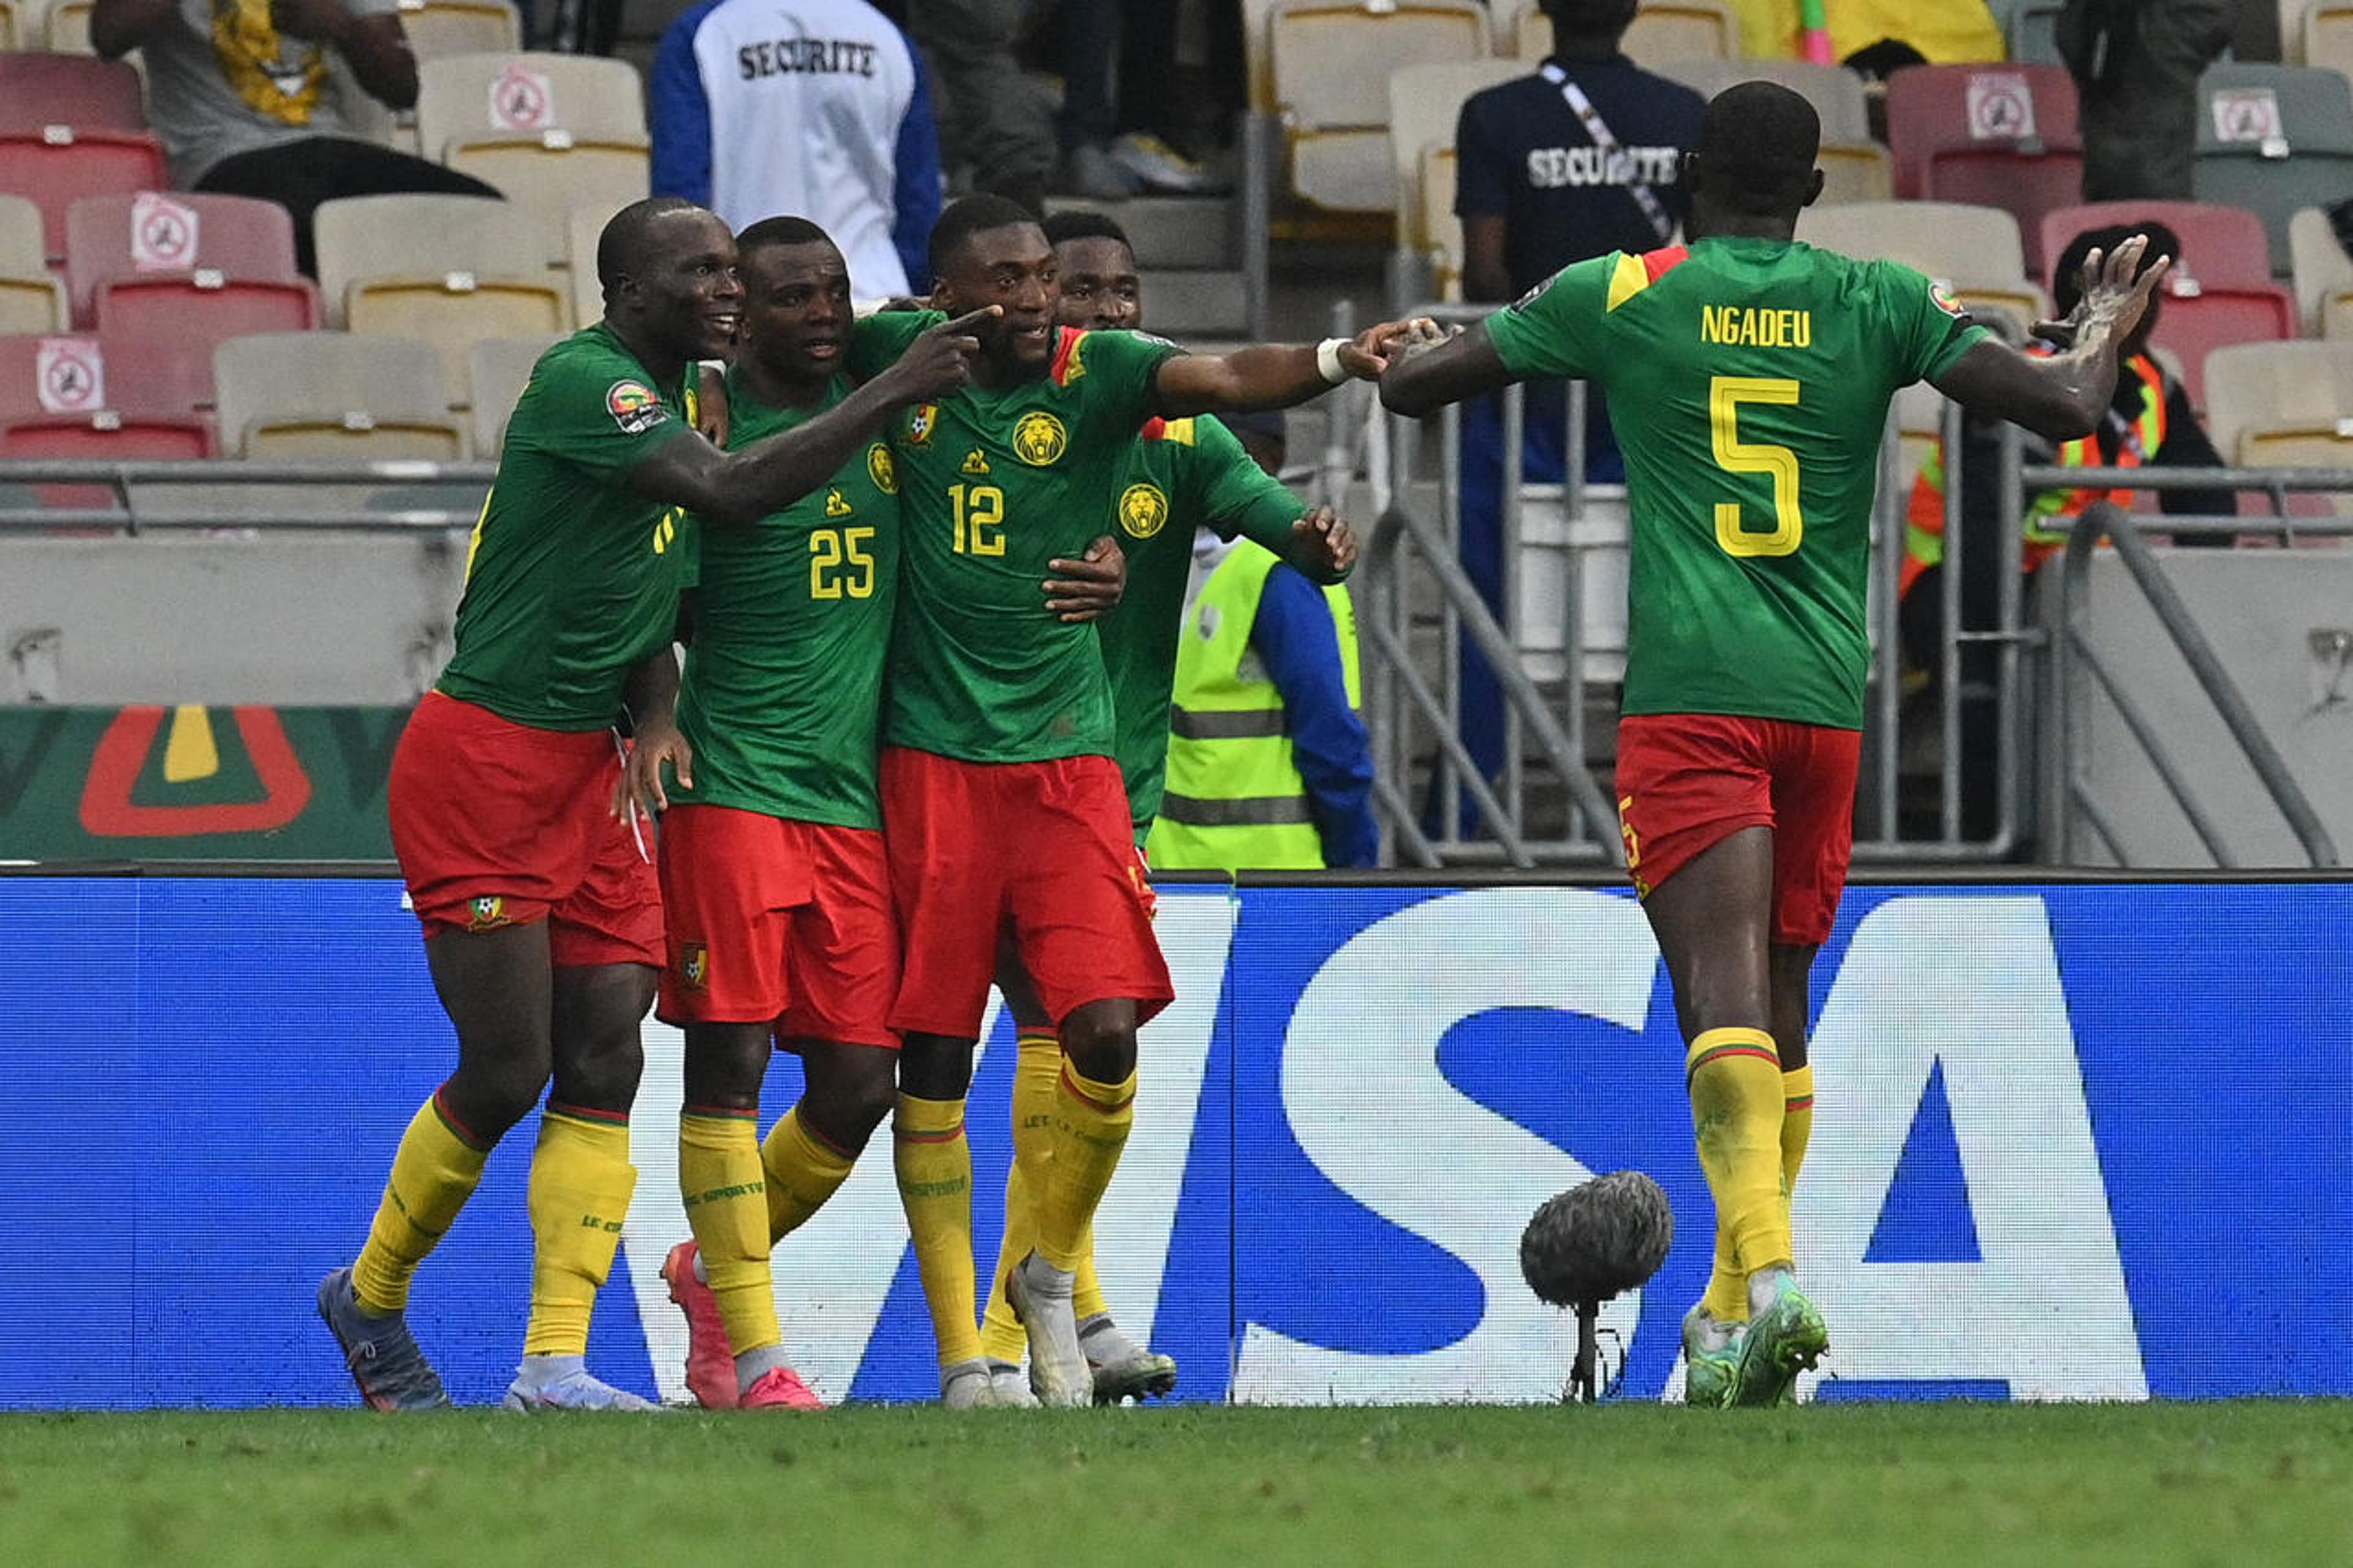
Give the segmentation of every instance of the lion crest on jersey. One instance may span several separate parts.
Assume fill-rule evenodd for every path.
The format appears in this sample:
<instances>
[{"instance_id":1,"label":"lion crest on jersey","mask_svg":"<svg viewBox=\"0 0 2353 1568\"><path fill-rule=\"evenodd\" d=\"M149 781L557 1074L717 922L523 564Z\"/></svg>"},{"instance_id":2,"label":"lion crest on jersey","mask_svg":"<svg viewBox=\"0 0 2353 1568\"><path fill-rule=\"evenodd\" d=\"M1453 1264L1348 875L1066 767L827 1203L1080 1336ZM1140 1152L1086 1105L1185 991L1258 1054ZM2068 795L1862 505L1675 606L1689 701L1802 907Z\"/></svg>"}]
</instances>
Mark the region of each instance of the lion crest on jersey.
<instances>
[{"instance_id":1,"label":"lion crest on jersey","mask_svg":"<svg viewBox=\"0 0 2353 1568\"><path fill-rule=\"evenodd\" d=\"M877 489L886 494L896 494L897 489L894 463L888 447L879 443L870 447L867 456L867 467L870 478Z\"/></svg>"},{"instance_id":2,"label":"lion crest on jersey","mask_svg":"<svg viewBox=\"0 0 2353 1568\"><path fill-rule=\"evenodd\" d=\"M1121 495L1117 506L1117 515L1123 530L1135 539L1149 539L1161 531L1169 517L1169 503L1164 492L1156 486L1146 481L1129 486Z\"/></svg>"},{"instance_id":3,"label":"lion crest on jersey","mask_svg":"<svg viewBox=\"0 0 2353 1568\"><path fill-rule=\"evenodd\" d=\"M1050 466L1058 460L1067 448L1068 437L1065 426L1054 415L1042 411L1033 411L1025 415L1017 422L1013 436L1015 455L1024 463L1035 467Z\"/></svg>"}]
</instances>

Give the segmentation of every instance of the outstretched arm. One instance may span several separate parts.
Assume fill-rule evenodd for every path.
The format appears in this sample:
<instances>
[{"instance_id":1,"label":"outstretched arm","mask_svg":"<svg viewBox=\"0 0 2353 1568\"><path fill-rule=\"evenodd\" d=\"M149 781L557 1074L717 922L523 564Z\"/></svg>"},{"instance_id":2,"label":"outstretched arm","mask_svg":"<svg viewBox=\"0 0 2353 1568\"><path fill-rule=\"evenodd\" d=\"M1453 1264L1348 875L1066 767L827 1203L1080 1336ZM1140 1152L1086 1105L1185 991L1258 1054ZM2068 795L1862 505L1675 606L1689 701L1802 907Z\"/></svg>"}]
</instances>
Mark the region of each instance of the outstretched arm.
<instances>
[{"instance_id":1,"label":"outstretched arm","mask_svg":"<svg viewBox=\"0 0 2353 1568\"><path fill-rule=\"evenodd\" d=\"M1219 356L1181 356L1160 364L1154 380L1155 413L1170 419L1207 413L1279 409L1303 403L1349 379L1377 380L1388 364L1390 346L1409 331L1412 322L1392 321L1367 328L1347 342L1335 342L1329 353L1318 345L1255 345Z\"/></svg>"},{"instance_id":2,"label":"outstretched arm","mask_svg":"<svg viewBox=\"0 0 2353 1568\"><path fill-rule=\"evenodd\" d=\"M1412 416L1427 416L1442 406L1499 389L1514 380L1482 322L1448 334L1429 322L1397 346L1388 370L1380 377L1379 391L1383 405L1393 412Z\"/></svg>"},{"instance_id":3,"label":"outstretched arm","mask_svg":"<svg viewBox=\"0 0 2353 1568\"><path fill-rule=\"evenodd\" d=\"M2105 257L2094 249L2086 259L2084 295L2066 321L2039 323L2035 332L2068 344L2058 354L2033 357L1992 339L1978 342L1933 382L1938 391L1975 412L2011 420L2053 441L2073 439L2094 430L2114 396L2121 346L2131 336L2172 258L2162 257L2142 268L2147 237L2136 235Z\"/></svg>"}]
</instances>

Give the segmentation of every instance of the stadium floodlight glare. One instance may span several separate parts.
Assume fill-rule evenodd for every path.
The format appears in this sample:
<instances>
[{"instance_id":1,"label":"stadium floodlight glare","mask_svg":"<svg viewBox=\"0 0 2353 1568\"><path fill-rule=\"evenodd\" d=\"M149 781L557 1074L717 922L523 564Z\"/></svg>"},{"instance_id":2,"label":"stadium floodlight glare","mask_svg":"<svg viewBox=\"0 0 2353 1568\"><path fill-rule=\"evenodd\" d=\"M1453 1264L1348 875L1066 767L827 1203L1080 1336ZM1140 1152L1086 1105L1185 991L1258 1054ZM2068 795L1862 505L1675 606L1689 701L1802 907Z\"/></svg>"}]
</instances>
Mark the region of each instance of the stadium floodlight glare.
<instances>
[{"instance_id":1,"label":"stadium floodlight glare","mask_svg":"<svg viewBox=\"0 0 2353 1568\"><path fill-rule=\"evenodd\" d=\"M1546 1201L1535 1213L1523 1234L1520 1253L1523 1273L1535 1295L1550 1304L1576 1310L1578 1328L1577 1350L1566 1398L1592 1403L1597 1397L1599 1347L1598 1314L1600 1303L1646 1282L1662 1264L1672 1242L1673 1225L1671 1205L1656 1182L1641 1172L1621 1171L1598 1176Z\"/></svg>"}]
</instances>

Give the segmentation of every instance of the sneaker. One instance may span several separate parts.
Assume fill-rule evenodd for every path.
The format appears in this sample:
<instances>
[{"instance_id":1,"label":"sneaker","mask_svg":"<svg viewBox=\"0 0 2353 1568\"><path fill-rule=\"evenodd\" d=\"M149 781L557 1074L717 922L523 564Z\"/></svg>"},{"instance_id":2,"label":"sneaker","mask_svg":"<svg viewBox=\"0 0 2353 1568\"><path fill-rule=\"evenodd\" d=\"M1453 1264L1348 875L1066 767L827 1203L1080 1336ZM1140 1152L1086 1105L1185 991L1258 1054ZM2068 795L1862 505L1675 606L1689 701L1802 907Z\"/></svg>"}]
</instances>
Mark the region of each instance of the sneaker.
<instances>
[{"instance_id":1,"label":"sneaker","mask_svg":"<svg viewBox=\"0 0 2353 1568\"><path fill-rule=\"evenodd\" d=\"M451 1403L438 1376L420 1351L399 1312L381 1317L362 1310L353 1290L350 1268L334 1270L322 1281L317 1293L317 1310L337 1341L363 1399L369 1407L383 1412L406 1412L448 1407Z\"/></svg>"},{"instance_id":2,"label":"sneaker","mask_svg":"<svg viewBox=\"0 0 2353 1568\"><path fill-rule=\"evenodd\" d=\"M1801 1291L1792 1272L1786 1268L1770 1268L1752 1275L1748 1283L1751 1314L1748 1330L1741 1349L1736 1384L1729 1404L1743 1406L1768 1406L1794 1403L1794 1382L1799 1371L1813 1367L1830 1344L1827 1328L1817 1308Z\"/></svg>"},{"instance_id":3,"label":"sneaker","mask_svg":"<svg viewBox=\"0 0 2353 1568\"><path fill-rule=\"evenodd\" d=\"M1707 1312L1704 1306L1694 1306L1683 1321L1683 1340L1686 1366L1685 1404L1698 1408L1721 1408L1729 1405L1736 1384L1746 1330L1746 1324L1724 1322Z\"/></svg>"},{"instance_id":4,"label":"sneaker","mask_svg":"<svg viewBox=\"0 0 2353 1568\"><path fill-rule=\"evenodd\" d=\"M773 1365L759 1375L733 1404L740 1409L785 1409L815 1412L826 1409L824 1402L791 1368Z\"/></svg>"},{"instance_id":5,"label":"sneaker","mask_svg":"<svg viewBox=\"0 0 2353 1568\"><path fill-rule=\"evenodd\" d=\"M1225 184L1201 163L1183 154L1155 135L1133 132L1115 140L1109 149L1109 158L1147 192L1182 195L1214 194L1225 190Z\"/></svg>"},{"instance_id":6,"label":"sneaker","mask_svg":"<svg viewBox=\"0 0 2353 1568\"><path fill-rule=\"evenodd\" d=\"M994 1408L999 1404L995 1393L989 1364L984 1360L976 1358L954 1363L941 1371L941 1405L951 1410Z\"/></svg>"},{"instance_id":7,"label":"sneaker","mask_svg":"<svg viewBox=\"0 0 2353 1568\"><path fill-rule=\"evenodd\" d=\"M725 1330L712 1289L695 1271L699 1245L690 1238L670 1249L659 1272L669 1286L670 1299L681 1309L687 1322L689 1343L685 1367L685 1384L699 1404L706 1408L733 1408L739 1404L738 1381Z\"/></svg>"},{"instance_id":8,"label":"sneaker","mask_svg":"<svg viewBox=\"0 0 2353 1568\"><path fill-rule=\"evenodd\" d=\"M1170 1358L1140 1347L1105 1315L1090 1321L1081 1331L1081 1342L1090 1366L1093 1403L1100 1405L1117 1405L1131 1397L1138 1400L1172 1394L1176 1381L1176 1363Z\"/></svg>"},{"instance_id":9,"label":"sneaker","mask_svg":"<svg viewBox=\"0 0 2353 1568\"><path fill-rule=\"evenodd\" d=\"M1092 1403L1092 1380L1084 1351L1080 1344L1071 1300L1073 1274L1055 1268L1034 1250L1008 1274L1007 1300L1028 1333L1030 1384L1041 1405L1051 1407L1083 1407Z\"/></svg>"},{"instance_id":10,"label":"sneaker","mask_svg":"<svg viewBox=\"0 0 2353 1568\"><path fill-rule=\"evenodd\" d=\"M661 1406L635 1394L610 1385L579 1367L542 1384L521 1373L510 1386L502 1402L504 1410L538 1414L550 1411L659 1412Z\"/></svg>"},{"instance_id":11,"label":"sneaker","mask_svg":"<svg viewBox=\"0 0 2353 1568\"><path fill-rule=\"evenodd\" d=\"M1070 150L1063 160L1056 187L1060 193L1093 201L1123 201L1142 193L1144 184L1103 145L1090 142Z\"/></svg>"},{"instance_id":12,"label":"sneaker","mask_svg":"<svg viewBox=\"0 0 2353 1568\"><path fill-rule=\"evenodd\" d=\"M987 1363L988 1374L996 1403L998 1406L1008 1408L1036 1408L1039 1403L1030 1389L1024 1370L1016 1363L991 1359Z\"/></svg>"}]
</instances>

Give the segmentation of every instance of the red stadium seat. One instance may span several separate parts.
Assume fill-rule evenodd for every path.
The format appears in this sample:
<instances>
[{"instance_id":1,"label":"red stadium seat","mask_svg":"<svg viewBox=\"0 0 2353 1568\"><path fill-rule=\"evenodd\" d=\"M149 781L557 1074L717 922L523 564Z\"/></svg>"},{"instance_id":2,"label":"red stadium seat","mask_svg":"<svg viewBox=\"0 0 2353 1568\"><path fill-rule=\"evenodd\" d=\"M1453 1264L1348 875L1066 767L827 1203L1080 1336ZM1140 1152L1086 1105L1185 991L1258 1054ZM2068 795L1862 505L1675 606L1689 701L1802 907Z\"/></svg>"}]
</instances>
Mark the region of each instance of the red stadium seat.
<instances>
[{"instance_id":1,"label":"red stadium seat","mask_svg":"<svg viewBox=\"0 0 2353 1568\"><path fill-rule=\"evenodd\" d=\"M1887 133L1898 196L2002 207L2019 219L2030 275L2042 275L2041 219L2045 212L2082 201L2082 152L2075 89L2064 68L2025 62L1915 67L1894 72L1887 83Z\"/></svg>"},{"instance_id":2,"label":"red stadium seat","mask_svg":"<svg viewBox=\"0 0 2353 1568\"><path fill-rule=\"evenodd\" d=\"M187 348L206 353L226 340L259 333L312 331L320 324L320 308L316 290L309 281L241 280L202 275L117 279L101 287L96 298L96 329L107 338L173 336Z\"/></svg>"},{"instance_id":3,"label":"red stadium seat","mask_svg":"<svg viewBox=\"0 0 2353 1568\"><path fill-rule=\"evenodd\" d=\"M2176 258L2175 277L2185 274L2206 285L2263 284L2272 280L2269 244L2263 219L2250 209L2213 203L2183 201L2121 201L2062 206L2043 214L2039 239L2046 267L2054 263L2076 236L2094 228L2153 222L2170 227L2181 242L2183 257Z\"/></svg>"},{"instance_id":4,"label":"red stadium seat","mask_svg":"<svg viewBox=\"0 0 2353 1568\"><path fill-rule=\"evenodd\" d=\"M103 338L92 333L0 334L0 421L58 415L84 416L103 410L140 416L190 417L209 407L213 398L210 348L173 338Z\"/></svg>"},{"instance_id":5,"label":"red stadium seat","mask_svg":"<svg viewBox=\"0 0 2353 1568\"><path fill-rule=\"evenodd\" d=\"M96 297L104 287L125 280L185 279L214 273L228 283L299 284L292 221L284 206L248 197L152 191L85 196L71 203L67 218L66 276L75 324L88 327L95 318Z\"/></svg>"},{"instance_id":6,"label":"red stadium seat","mask_svg":"<svg viewBox=\"0 0 2353 1568\"><path fill-rule=\"evenodd\" d=\"M37 53L0 53L0 130L37 132L50 124L84 129L146 130L147 124L138 71L122 60L102 60L86 54Z\"/></svg>"},{"instance_id":7,"label":"red stadium seat","mask_svg":"<svg viewBox=\"0 0 2353 1568\"><path fill-rule=\"evenodd\" d=\"M47 255L54 266L65 257L67 211L74 200L95 194L161 189L169 183L161 142L144 132L103 130L84 132L54 126L33 132L0 131L0 190L26 196L42 208Z\"/></svg>"},{"instance_id":8,"label":"red stadium seat","mask_svg":"<svg viewBox=\"0 0 2353 1568\"><path fill-rule=\"evenodd\" d=\"M95 416L52 416L12 421L0 426L0 458L28 458L125 460L206 458L216 455L212 431L206 422L196 417L132 416L107 414Z\"/></svg>"},{"instance_id":9,"label":"red stadium seat","mask_svg":"<svg viewBox=\"0 0 2353 1568\"><path fill-rule=\"evenodd\" d=\"M2205 409L2204 370L2207 355L2214 349L2232 344L2293 339L2299 335L2298 310L2293 292L2282 286L2266 282L2242 285L2192 285L2195 292L2165 295L2158 303L2159 318L2150 341L2169 351L2180 361L2185 384L2194 407Z\"/></svg>"}]
</instances>

